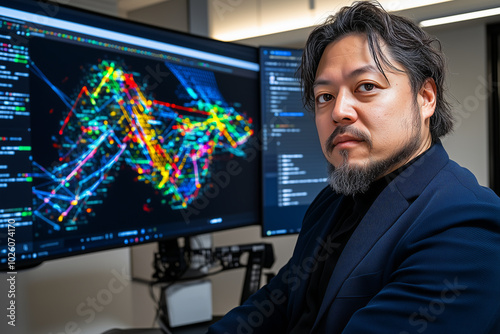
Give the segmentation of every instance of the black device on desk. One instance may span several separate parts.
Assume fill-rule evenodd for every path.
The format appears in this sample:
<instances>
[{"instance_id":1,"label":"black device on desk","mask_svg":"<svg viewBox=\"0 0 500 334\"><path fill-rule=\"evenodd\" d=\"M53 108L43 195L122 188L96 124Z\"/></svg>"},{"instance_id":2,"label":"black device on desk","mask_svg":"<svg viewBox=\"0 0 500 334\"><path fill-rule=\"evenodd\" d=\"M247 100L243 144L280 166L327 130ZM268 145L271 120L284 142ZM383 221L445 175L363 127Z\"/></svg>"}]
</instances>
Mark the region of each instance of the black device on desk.
<instances>
[{"instance_id":1,"label":"black device on desk","mask_svg":"<svg viewBox=\"0 0 500 334\"><path fill-rule=\"evenodd\" d=\"M221 268L217 272L235 269L245 268L245 277L240 302L243 303L246 299L261 287L262 268L271 268L275 260L272 243L261 243L237 245L218 247L214 249L191 249L188 242L184 242L185 247L179 247L178 240L169 240L164 242L160 243L159 252L155 253L155 257L154 266L155 270L153 277L157 283L169 283L180 280L191 279L194 274L187 275L189 268L189 262L193 255L200 255L205 258L205 266L220 266ZM242 256L248 255L246 263L242 263ZM203 278L204 274L199 275Z\"/></svg>"},{"instance_id":2,"label":"black device on desk","mask_svg":"<svg viewBox=\"0 0 500 334\"><path fill-rule=\"evenodd\" d=\"M245 276L241 298L241 304L260 288L261 283L262 269L265 268L271 268L275 260L272 244L266 243L259 243L257 244L250 244L222 247L216 248L214 257L220 261L224 270L240 268L243 266L241 262L241 256L246 253L248 253Z\"/></svg>"}]
</instances>

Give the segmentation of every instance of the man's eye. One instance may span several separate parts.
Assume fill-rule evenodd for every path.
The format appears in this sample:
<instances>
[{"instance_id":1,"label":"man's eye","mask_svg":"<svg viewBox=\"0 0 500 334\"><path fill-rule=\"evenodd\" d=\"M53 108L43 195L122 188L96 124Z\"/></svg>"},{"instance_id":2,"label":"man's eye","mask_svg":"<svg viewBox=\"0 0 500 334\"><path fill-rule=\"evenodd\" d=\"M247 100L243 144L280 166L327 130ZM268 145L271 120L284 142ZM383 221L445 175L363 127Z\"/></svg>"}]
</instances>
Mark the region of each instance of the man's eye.
<instances>
[{"instance_id":1,"label":"man's eye","mask_svg":"<svg viewBox=\"0 0 500 334\"><path fill-rule=\"evenodd\" d=\"M367 92L373 90L375 87L375 85L371 83L367 83L360 85L358 89L359 91L363 92Z\"/></svg>"},{"instance_id":2,"label":"man's eye","mask_svg":"<svg viewBox=\"0 0 500 334\"><path fill-rule=\"evenodd\" d=\"M318 103L324 103L329 101L333 99L333 95L329 94L322 94L320 95L319 95L317 99Z\"/></svg>"}]
</instances>

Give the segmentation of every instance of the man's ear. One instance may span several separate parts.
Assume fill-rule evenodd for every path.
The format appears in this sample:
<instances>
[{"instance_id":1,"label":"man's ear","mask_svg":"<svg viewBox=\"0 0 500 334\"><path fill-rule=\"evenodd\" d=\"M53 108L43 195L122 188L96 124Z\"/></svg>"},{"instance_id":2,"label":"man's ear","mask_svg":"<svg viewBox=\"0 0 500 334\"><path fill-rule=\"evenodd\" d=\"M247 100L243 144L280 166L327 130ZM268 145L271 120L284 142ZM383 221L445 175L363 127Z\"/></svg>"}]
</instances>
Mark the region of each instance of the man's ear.
<instances>
[{"instance_id":1,"label":"man's ear","mask_svg":"<svg viewBox=\"0 0 500 334\"><path fill-rule=\"evenodd\" d=\"M436 106L437 92L435 81L431 78L427 78L423 84L418 94L417 99L420 108L422 120L426 121L429 120L432 115L434 114Z\"/></svg>"}]
</instances>

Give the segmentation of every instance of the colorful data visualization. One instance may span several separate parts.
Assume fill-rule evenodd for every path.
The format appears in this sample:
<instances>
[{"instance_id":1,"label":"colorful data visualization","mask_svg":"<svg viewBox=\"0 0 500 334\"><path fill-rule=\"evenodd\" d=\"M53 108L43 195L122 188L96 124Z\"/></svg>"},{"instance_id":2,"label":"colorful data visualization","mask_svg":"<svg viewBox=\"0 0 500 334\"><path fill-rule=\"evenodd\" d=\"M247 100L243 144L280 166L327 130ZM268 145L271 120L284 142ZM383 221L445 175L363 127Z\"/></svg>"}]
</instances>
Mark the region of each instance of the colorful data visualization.
<instances>
[{"instance_id":1,"label":"colorful data visualization","mask_svg":"<svg viewBox=\"0 0 500 334\"><path fill-rule=\"evenodd\" d=\"M148 83L140 73L128 70L123 62L107 59L83 68L81 84L72 95L65 94L47 78L34 62L29 65L34 74L45 82L58 96L66 107L57 133L52 136L52 146L58 150L59 160L46 167L34 160L33 178L37 180L33 189L35 200L34 215L51 225L56 231L67 221L86 220L93 215L96 206L102 205L110 188L124 167L128 166L136 173L135 182L141 182L153 188L162 198L163 203L173 210L184 209L198 197L202 195L206 184L210 183L213 172L212 165L214 158L222 155L245 157L245 146L254 133L253 120L237 110L237 104L228 103L219 91L214 73L204 69L169 63L164 63L181 88L172 93L185 101L182 105L156 100L147 87L155 83Z\"/></svg>"}]
</instances>

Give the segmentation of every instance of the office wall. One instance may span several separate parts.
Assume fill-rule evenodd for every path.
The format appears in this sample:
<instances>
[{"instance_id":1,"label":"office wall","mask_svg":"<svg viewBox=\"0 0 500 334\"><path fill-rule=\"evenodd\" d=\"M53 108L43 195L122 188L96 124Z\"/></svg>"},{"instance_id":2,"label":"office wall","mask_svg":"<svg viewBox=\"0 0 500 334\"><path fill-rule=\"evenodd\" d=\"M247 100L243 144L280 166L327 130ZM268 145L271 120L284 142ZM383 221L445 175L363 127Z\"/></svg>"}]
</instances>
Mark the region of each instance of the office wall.
<instances>
[{"instance_id":1,"label":"office wall","mask_svg":"<svg viewBox=\"0 0 500 334\"><path fill-rule=\"evenodd\" d=\"M31 270L17 273L16 300L17 305L16 328L7 326L4 315L0 325L0 333L60 334L79 333L101 333L113 327L151 326L154 318L154 310L145 284L130 282L130 251L128 248L49 262ZM486 68L486 34L484 25L447 26L435 33L441 40L449 58L450 70L450 92L455 98L454 106L460 111L455 132L443 141L452 158L475 173L482 184L488 185L487 128L487 105L484 82L487 77ZM243 280L243 270L233 270L212 277L214 314L222 314L238 304ZM213 233L214 246L254 242L260 241L260 229L255 226L232 231ZM294 236L263 240L274 244L277 261L273 271L286 262L296 240ZM148 269L152 261L153 245L145 245L133 249L136 256L135 265L141 264ZM3 273L0 277L0 299L3 304L8 287ZM269 42L279 45L280 40L269 38Z\"/></svg>"},{"instance_id":2,"label":"office wall","mask_svg":"<svg viewBox=\"0 0 500 334\"><path fill-rule=\"evenodd\" d=\"M129 277L130 267L128 249L117 250L75 257L48 262L38 267L18 272L16 276L15 291L16 313L15 328L7 324L7 294L9 287L4 272L0 276L0 298L2 313L0 324L0 333L17 334L97 334L113 327L132 326L134 316L133 311L132 284Z\"/></svg>"},{"instance_id":3,"label":"office wall","mask_svg":"<svg viewBox=\"0 0 500 334\"><path fill-rule=\"evenodd\" d=\"M453 105L457 121L453 134L444 138L443 142L451 158L455 160L460 164L470 169L476 176L480 184L488 186L489 182L488 177L489 173L488 162L488 108L487 85L488 79L487 68L486 25L466 24L468 25L454 25L429 32L436 35L440 40L447 56L449 69L448 78L450 101Z\"/></svg>"}]
</instances>

